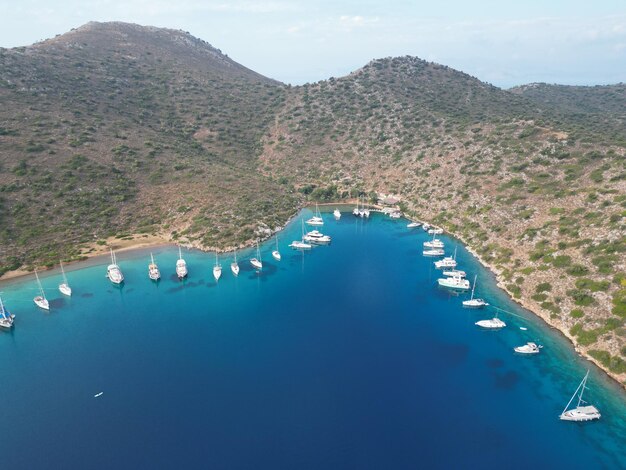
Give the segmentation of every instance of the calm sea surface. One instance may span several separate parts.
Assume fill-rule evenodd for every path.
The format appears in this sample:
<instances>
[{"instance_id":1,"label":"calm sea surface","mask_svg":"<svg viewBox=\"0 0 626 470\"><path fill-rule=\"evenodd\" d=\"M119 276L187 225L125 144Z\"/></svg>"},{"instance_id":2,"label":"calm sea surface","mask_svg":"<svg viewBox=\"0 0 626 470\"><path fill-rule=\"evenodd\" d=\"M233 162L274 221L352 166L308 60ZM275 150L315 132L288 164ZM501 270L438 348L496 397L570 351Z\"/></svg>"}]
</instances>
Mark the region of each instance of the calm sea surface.
<instances>
[{"instance_id":1,"label":"calm sea surface","mask_svg":"<svg viewBox=\"0 0 626 470\"><path fill-rule=\"evenodd\" d=\"M264 270L258 275L248 263L253 251L239 252L241 273L236 279L229 270L231 257L222 256L223 276L217 284L211 275L215 255L183 250L189 267L190 279L180 283L173 272L178 250L172 247L153 249L164 279L157 284L148 280L149 250L117 255L127 282L119 289L105 278L107 259L95 266L73 265L66 273L75 295L66 299L57 291L60 273L46 273L41 278L52 308L45 314L31 302L37 290L33 278L1 284L5 304L17 317L14 331L0 333L1 468L219 468L284 469L525 468L626 468L626 395L599 371L578 356L564 338L512 302L496 288L493 277L455 240L442 235L448 254L458 245L458 260L471 278L478 273L477 293L493 305L512 313L498 314L508 325L501 331L482 331L473 322L495 316L495 309L467 310L460 305L469 294L458 296L436 286L438 271L421 255L422 243L430 237L421 229L406 229L406 220L394 221L378 213L366 222L346 212L338 223L327 213L322 231L334 237L331 245L300 253L286 246L301 233L299 217L278 235L283 261L272 260L273 239L261 247ZM604 414L600 421L583 424L562 422L557 418L589 367L591 371L586 398ZM516 356L512 348L529 340L545 345L540 355Z\"/></svg>"}]
</instances>

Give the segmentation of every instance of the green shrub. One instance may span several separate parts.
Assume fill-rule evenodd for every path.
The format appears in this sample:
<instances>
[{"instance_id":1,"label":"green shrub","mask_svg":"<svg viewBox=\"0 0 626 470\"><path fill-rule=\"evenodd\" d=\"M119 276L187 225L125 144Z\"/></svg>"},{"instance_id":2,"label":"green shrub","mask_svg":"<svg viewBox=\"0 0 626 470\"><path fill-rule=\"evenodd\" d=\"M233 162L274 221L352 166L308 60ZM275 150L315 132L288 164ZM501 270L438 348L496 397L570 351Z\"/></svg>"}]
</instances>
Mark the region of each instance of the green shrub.
<instances>
[{"instance_id":1,"label":"green shrub","mask_svg":"<svg viewBox=\"0 0 626 470\"><path fill-rule=\"evenodd\" d=\"M577 318L575 319L581 318L585 315L584 314L583 310L579 309L574 309L570 312L570 316L573 318Z\"/></svg>"},{"instance_id":2,"label":"green shrub","mask_svg":"<svg viewBox=\"0 0 626 470\"><path fill-rule=\"evenodd\" d=\"M543 282L543 283L538 284L535 289L537 293L540 293L550 291L552 290L552 288L551 284L547 282Z\"/></svg>"}]
</instances>

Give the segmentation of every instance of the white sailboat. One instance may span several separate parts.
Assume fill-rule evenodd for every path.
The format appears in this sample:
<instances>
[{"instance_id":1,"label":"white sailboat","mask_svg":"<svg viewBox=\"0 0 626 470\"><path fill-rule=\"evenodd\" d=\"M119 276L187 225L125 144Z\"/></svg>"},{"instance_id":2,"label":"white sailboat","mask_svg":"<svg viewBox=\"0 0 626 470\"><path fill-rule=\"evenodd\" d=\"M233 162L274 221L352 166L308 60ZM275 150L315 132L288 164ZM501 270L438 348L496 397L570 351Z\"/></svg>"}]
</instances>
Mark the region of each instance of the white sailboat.
<instances>
[{"instance_id":1,"label":"white sailboat","mask_svg":"<svg viewBox=\"0 0 626 470\"><path fill-rule=\"evenodd\" d=\"M72 295L72 290L68 283L65 272L61 261L60 265L62 273L63 281L58 287L60 292L65 295L70 296Z\"/></svg>"},{"instance_id":2,"label":"white sailboat","mask_svg":"<svg viewBox=\"0 0 626 470\"><path fill-rule=\"evenodd\" d=\"M543 346L537 344L533 342L528 342L524 345L513 348L516 353L525 354L538 354L543 347Z\"/></svg>"},{"instance_id":3,"label":"white sailboat","mask_svg":"<svg viewBox=\"0 0 626 470\"><path fill-rule=\"evenodd\" d=\"M459 276L450 277L440 278L437 281L440 286L454 289L463 290L469 290L470 284L468 280Z\"/></svg>"},{"instance_id":4,"label":"white sailboat","mask_svg":"<svg viewBox=\"0 0 626 470\"><path fill-rule=\"evenodd\" d=\"M309 225L318 226L322 226L324 223L318 208L318 204L316 202L316 206L315 215L305 222Z\"/></svg>"},{"instance_id":5,"label":"white sailboat","mask_svg":"<svg viewBox=\"0 0 626 470\"><path fill-rule=\"evenodd\" d=\"M361 211L359 207L360 198L358 196L357 199L357 204L355 208L354 208L352 212L354 216L360 216Z\"/></svg>"},{"instance_id":6,"label":"white sailboat","mask_svg":"<svg viewBox=\"0 0 626 470\"><path fill-rule=\"evenodd\" d=\"M251 264L255 269L260 270L262 269L262 263L259 249L258 242L256 244L256 257L252 258L250 261Z\"/></svg>"},{"instance_id":7,"label":"white sailboat","mask_svg":"<svg viewBox=\"0 0 626 470\"><path fill-rule=\"evenodd\" d=\"M36 296L33 300L36 305L41 308L45 310L49 310L49 303L45 296L45 294L38 276L37 270L35 270L35 272L36 278L40 293L40 295Z\"/></svg>"},{"instance_id":8,"label":"white sailboat","mask_svg":"<svg viewBox=\"0 0 626 470\"><path fill-rule=\"evenodd\" d=\"M471 294L471 298L462 302L462 305L466 307L476 308L480 308L489 305L486 301L480 298L474 298L475 286L476 288L477 275L475 275L475 277L473 285Z\"/></svg>"},{"instance_id":9,"label":"white sailboat","mask_svg":"<svg viewBox=\"0 0 626 470\"><path fill-rule=\"evenodd\" d=\"M182 279L186 277L188 273L187 266L185 261L182 257L181 248L179 245L179 258L176 263L176 273L179 279Z\"/></svg>"},{"instance_id":10,"label":"white sailboat","mask_svg":"<svg viewBox=\"0 0 626 470\"><path fill-rule=\"evenodd\" d=\"M429 248L444 248L444 244L441 240L436 238L433 234L433 239L429 241L424 242L422 246Z\"/></svg>"},{"instance_id":11,"label":"white sailboat","mask_svg":"<svg viewBox=\"0 0 626 470\"><path fill-rule=\"evenodd\" d=\"M233 275L238 276L240 268L239 268L237 260L237 251L235 248L234 256L234 260L230 265Z\"/></svg>"},{"instance_id":12,"label":"white sailboat","mask_svg":"<svg viewBox=\"0 0 626 470\"><path fill-rule=\"evenodd\" d=\"M589 369L586 374L563 411L559 417L561 420L570 421L575 421L579 422L595 420L601 417L599 410L593 405L580 405L587 403L582 399L589 373ZM569 410L568 409L577 394L578 394L578 399L577 406Z\"/></svg>"},{"instance_id":13,"label":"white sailboat","mask_svg":"<svg viewBox=\"0 0 626 470\"><path fill-rule=\"evenodd\" d=\"M305 234L304 231L304 223L301 219L302 229L302 237L301 241L295 240L289 245L292 249L303 250L307 250L312 248L312 245L304 241Z\"/></svg>"},{"instance_id":14,"label":"white sailboat","mask_svg":"<svg viewBox=\"0 0 626 470\"><path fill-rule=\"evenodd\" d=\"M336 220L339 220L341 217L341 213L336 207L333 212L333 215Z\"/></svg>"},{"instance_id":15,"label":"white sailboat","mask_svg":"<svg viewBox=\"0 0 626 470\"><path fill-rule=\"evenodd\" d=\"M213 274L216 281L217 282L221 276L222 272L222 267L219 263L218 255L217 250L215 254L216 262L215 260L215 265L213 268Z\"/></svg>"},{"instance_id":16,"label":"white sailboat","mask_svg":"<svg viewBox=\"0 0 626 470\"><path fill-rule=\"evenodd\" d=\"M107 268L107 276L112 283L120 285L124 281L124 277L120 268L117 264L115 255L111 247L110 251L111 255L111 264Z\"/></svg>"},{"instance_id":17,"label":"white sailboat","mask_svg":"<svg viewBox=\"0 0 626 470\"><path fill-rule=\"evenodd\" d=\"M159 269L153 258L153 254L151 252L151 262L148 267L148 270L149 278L154 281L158 281L161 277Z\"/></svg>"},{"instance_id":18,"label":"white sailboat","mask_svg":"<svg viewBox=\"0 0 626 470\"><path fill-rule=\"evenodd\" d=\"M10 313L9 311L5 309L4 305L0 297L0 327L4 328L9 329L13 326L15 315Z\"/></svg>"},{"instance_id":19,"label":"white sailboat","mask_svg":"<svg viewBox=\"0 0 626 470\"><path fill-rule=\"evenodd\" d=\"M278 244L277 235L275 237L276 245L276 249L272 251L272 256L275 260L280 261L281 259L281 255L278 248Z\"/></svg>"}]
</instances>

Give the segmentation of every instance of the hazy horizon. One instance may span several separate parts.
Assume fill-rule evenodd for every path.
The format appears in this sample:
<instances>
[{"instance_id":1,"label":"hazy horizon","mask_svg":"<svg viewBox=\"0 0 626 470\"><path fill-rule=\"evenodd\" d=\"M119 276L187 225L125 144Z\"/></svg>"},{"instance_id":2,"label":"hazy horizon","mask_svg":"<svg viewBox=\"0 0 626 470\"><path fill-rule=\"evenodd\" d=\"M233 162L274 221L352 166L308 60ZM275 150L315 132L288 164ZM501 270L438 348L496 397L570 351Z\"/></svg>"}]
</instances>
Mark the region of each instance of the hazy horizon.
<instances>
[{"instance_id":1,"label":"hazy horizon","mask_svg":"<svg viewBox=\"0 0 626 470\"><path fill-rule=\"evenodd\" d=\"M7 48L25 46L60 35L91 21L119 21L186 31L218 48L234 60L259 73L288 84L297 85L346 75L377 58L409 55L446 65L503 88L538 82L590 86L626 82L626 5L619 1L605 0L592 4L579 0L554 2L545 6L538 0L531 0L525 4L522 14L513 7L489 1L468 5L459 0L453 0L445 5L418 5L408 1L396 1L384 6L372 1L356 2L348 0L337 2L322 1L311 4L301 1L239 1L224 3L212 1L184 0L171 4L138 0L101 0L92 6L73 0L64 2L29 0L20 4L2 2L4 21L0 33L0 46Z\"/></svg>"}]
</instances>

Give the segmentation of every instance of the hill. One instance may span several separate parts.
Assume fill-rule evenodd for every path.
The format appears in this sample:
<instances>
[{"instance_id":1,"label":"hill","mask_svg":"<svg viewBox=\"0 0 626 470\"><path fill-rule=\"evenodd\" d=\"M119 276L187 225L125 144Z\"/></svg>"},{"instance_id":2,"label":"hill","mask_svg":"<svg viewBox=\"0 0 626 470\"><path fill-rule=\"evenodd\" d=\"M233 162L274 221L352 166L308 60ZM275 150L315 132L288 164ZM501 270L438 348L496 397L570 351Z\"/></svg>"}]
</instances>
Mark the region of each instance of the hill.
<instances>
[{"instance_id":1,"label":"hill","mask_svg":"<svg viewBox=\"0 0 626 470\"><path fill-rule=\"evenodd\" d=\"M214 47L184 32L118 23L94 23L30 47L0 50L0 256L3 271L23 265L48 264L81 256L88 245L141 232L205 248L225 248L248 243L282 225L304 201L347 200L361 194L373 199L378 191L400 195L404 212L414 217L437 223L466 242L497 275L500 283L512 296L567 334L580 348L621 381L626 380L626 158L624 85L597 87L526 86L505 91L448 67L411 57L378 59L349 75L296 87L285 86L235 63Z\"/></svg>"},{"instance_id":2,"label":"hill","mask_svg":"<svg viewBox=\"0 0 626 470\"><path fill-rule=\"evenodd\" d=\"M7 268L35 261L46 264L78 255L80 243L102 240L110 236L163 229L188 242L210 246L236 245L252 239L260 223L275 227L293 213L296 203L293 196L255 171L259 139L275 111L282 104L284 86L237 64L212 46L183 32L119 23L90 23L67 34L27 47L0 51L0 128L1 170L0 175L2 264Z\"/></svg>"}]
</instances>

